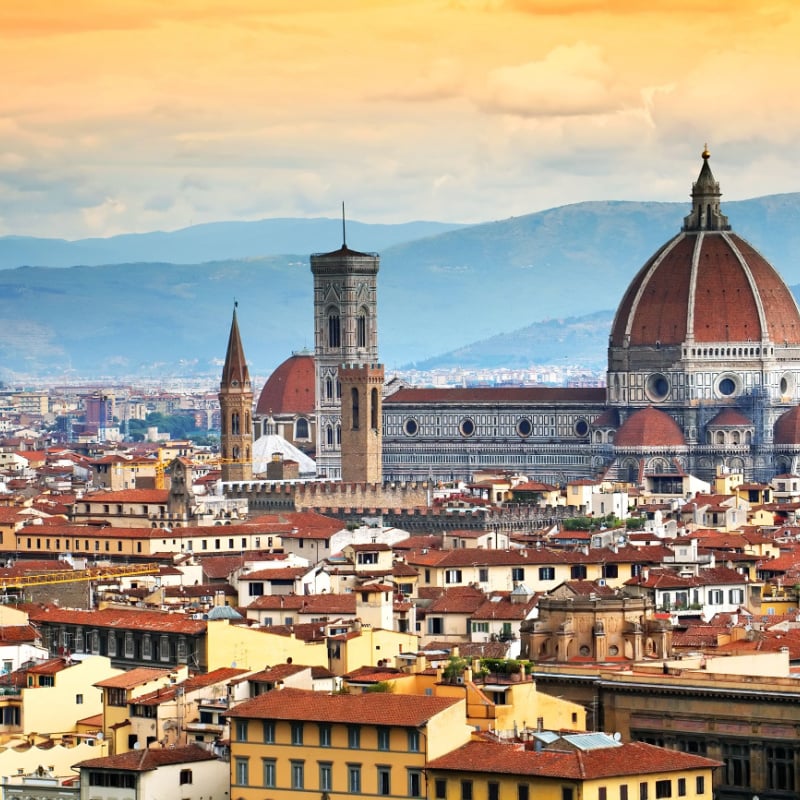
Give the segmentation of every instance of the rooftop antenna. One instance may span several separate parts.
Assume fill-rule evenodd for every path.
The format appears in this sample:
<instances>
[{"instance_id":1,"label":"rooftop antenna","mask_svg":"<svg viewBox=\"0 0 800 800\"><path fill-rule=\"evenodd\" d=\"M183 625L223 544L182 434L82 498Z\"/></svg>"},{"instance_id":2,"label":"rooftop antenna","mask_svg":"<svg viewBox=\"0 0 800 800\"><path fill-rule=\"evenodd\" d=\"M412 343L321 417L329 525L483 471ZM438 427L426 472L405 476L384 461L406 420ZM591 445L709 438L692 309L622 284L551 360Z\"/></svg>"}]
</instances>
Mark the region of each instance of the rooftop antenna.
<instances>
[{"instance_id":1,"label":"rooftop antenna","mask_svg":"<svg viewBox=\"0 0 800 800\"><path fill-rule=\"evenodd\" d=\"M346 231L345 208L345 204L343 200L342 205L342 219L343 241L343 249L347 248L346 247Z\"/></svg>"}]
</instances>

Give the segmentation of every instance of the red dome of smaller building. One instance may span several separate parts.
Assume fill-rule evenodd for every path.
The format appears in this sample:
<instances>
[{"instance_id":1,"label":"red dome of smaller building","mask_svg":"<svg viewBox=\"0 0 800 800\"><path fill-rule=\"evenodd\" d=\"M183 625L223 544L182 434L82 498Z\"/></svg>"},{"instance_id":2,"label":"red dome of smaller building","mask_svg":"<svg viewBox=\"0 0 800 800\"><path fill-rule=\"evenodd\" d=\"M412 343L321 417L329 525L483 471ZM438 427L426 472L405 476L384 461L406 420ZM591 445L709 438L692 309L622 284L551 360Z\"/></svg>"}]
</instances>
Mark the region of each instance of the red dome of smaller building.
<instances>
[{"instance_id":1,"label":"red dome of smaller building","mask_svg":"<svg viewBox=\"0 0 800 800\"><path fill-rule=\"evenodd\" d=\"M267 380L261 392L256 409L256 415L300 414L309 415L314 414L315 402L315 357L309 353L296 353L281 364Z\"/></svg>"},{"instance_id":2,"label":"red dome of smaller building","mask_svg":"<svg viewBox=\"0 0 800 800\"><path fill-rule=\"evenodd\" d=\"M746 427L754 427L754 422L734 408L725 408L716 415L708 424L709 427L735 427L739 428Z\"/></svg>"},{"instance_id":3,"label":"red dome of smaller building","mask_svg":"<svg viewBox=\"0 0 800 800\"><path fill-rule=\"evenodd\" d=\"M686 442L682 432L676 421L667 413L650 406L635 412L624 422L617 432L614 442L615 447L666 447L685 446Z\"/></svg>"},{"instance_id":4,"label":"red dome of smaller building","mask_svg":"<svg viewBox=\"0 0 800 800\"><path fill-rule=\"evenodd\" d=\"M773 431L773 436L774 444L779 445L795 445L800 444L800 406L795 406L780 416L775 423Z\"/></svg>"}]
</instances>

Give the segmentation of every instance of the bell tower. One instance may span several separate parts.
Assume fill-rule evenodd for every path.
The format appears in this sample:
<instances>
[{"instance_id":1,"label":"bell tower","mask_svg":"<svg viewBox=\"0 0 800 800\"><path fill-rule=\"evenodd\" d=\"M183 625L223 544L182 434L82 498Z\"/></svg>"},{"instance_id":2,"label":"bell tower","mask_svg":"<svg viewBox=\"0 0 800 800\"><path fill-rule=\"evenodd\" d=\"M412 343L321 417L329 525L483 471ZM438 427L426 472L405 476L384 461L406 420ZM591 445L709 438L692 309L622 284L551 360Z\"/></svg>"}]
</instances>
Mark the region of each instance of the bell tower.
<instances>
[{"instance_id":1,"label":"bell tower","mask_svg":"<svg viewBox=\"0 0 800 800\"><path fill-rule=\"evenodd\" d=\"M239 332L236 309L239 303L234 303L234 308L225 361L218 395L221 411L221 440L222 478L223 482L252 480L252 424L253 390Z\"/></svg>"},{"instance_id":2,"label":"bell tower","mask_svg":"<svg viewBox=\"0 0 800 800\"><path fill-rule=\"evenodd\" d=\"M382 396L384 381L384 369L382 364L343 364L338 371L342 389L342 406L341 425L342 433L341 462L341 478L346 483L382 483Z\"/></svg>"},{"instance_id":3,"label":"bell tower","mask_svg":"<svg viewBox=\"0 0 800 800\"><path fill-rule=\"evenodd\" d=\"M374 253L363 253L348 248L343 234L343 244L340 249L329 253L312 255L310 261L314 282L315 378L315 404L317 428L317 475L330 479L342 479L342 452L343 434L342 402L344 390L339 370L343 364L374 365L378 363L377 318L377 276L380 257Z\"/></svg>"}]
</instances>

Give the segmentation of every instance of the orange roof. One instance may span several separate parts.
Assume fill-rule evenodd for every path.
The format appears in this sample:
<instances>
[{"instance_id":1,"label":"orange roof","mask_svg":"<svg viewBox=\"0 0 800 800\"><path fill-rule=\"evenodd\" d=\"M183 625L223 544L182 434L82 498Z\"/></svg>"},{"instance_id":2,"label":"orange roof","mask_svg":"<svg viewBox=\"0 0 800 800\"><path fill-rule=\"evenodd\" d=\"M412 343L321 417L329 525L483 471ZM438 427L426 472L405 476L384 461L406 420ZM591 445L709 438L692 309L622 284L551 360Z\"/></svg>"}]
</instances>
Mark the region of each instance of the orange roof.
<instances>
[{"instance_id":1,"label":"orange roof","mask_svg":"<svg viewBox=\"0 0 800 800\"><path fill-rule=\"evenodd\" d=\"M530 775L575 780L583 780L713 768L720 763L703 757L636 742L581 751L531 751L492 742L474 741L428 763L428 770L475 771L520 775Z\"/></svg>"},{"instance_id":2,"label":"orange roof","mask_svg":"<svg viewBox=\"0 0 800 800\"><path fill-rule=\"evenodd\" d=\"M668 413L650 406L633 413L622 425L617 432L614 442L614 447L641 447L664 446L668 447L685 446L686 442L682 432L676 421Z\"/></svg>"},{"instance_id":3,"label":"orange roof","mask_svg":"<svg viewBox=\"0 0 800 800\"><path fill-rule=\"evenodd\" d=\"M431 717L462 701L456 698L378 693L369 693L357 695L328 695L314 691L286 688L279 691L268 692L238 705L227 713L231 717L285 720L300 720L348 723L374 724L377 720L386 725L413 727L424 725Z\"/></svg>"}]
</instances>

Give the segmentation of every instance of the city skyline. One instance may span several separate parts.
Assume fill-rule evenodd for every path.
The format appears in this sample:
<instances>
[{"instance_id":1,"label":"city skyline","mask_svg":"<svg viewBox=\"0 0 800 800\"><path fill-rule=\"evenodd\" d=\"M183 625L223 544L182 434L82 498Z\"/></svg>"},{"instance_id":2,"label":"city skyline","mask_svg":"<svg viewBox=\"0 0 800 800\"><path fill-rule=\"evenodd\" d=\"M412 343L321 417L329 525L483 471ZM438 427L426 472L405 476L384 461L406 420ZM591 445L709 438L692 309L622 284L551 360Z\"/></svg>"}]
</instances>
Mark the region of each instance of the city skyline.
<instances>
[{"instance_id":1,"label":"city skyline","mask_svg":"<svg viewBox=\"0 0 800 800\"><path fill-rule=\"evenodd\" d=\"M376 223L419 219L466 222L499 219L587 199L684 200L702 147L707 141L729 200L797 190L798 118L790 102L799 18L793 4L749 2L617 2L533 0L339 2L332 11L329 3L239 0L225 5L187 1L170 4L80 2L67 8L50 1L0 9L4 45L0 60L10 87L0 102L0 235L80 237L177 228L208 221L286 216L335 216L343 199L352 218Z\"/></svg>"}]
</instances>

